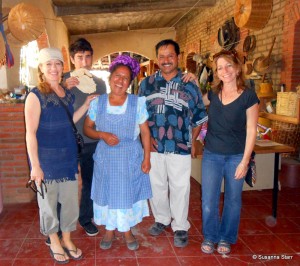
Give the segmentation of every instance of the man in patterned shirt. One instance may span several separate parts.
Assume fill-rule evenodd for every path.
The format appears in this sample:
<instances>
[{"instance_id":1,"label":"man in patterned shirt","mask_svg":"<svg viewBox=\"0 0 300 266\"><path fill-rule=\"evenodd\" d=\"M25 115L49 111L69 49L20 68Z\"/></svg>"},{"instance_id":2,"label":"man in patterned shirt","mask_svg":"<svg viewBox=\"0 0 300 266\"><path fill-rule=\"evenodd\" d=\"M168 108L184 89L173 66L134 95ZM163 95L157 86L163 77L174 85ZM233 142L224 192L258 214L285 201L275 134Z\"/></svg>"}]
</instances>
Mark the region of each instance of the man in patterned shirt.
<instances>
[{"instance_id":1,"label":"man in patterned shirt","mask_svg":"<svg viewBox=\"0 0 300 266\"><path fill-rule=\"evenodd\" d=\"M160 42L156 45L156 53L158 64L160 70L142 81L139 92L139 96L146 96L147 102L147 108L149 115L148 123L151 131L151 162L150 179L153 193L153 197L150 201L151 208L156 222L149 228L149 233L154 236L160 235L167 226L171 225L174 235L174 245L177 247L185 247L188 243L188 231L190 224L187 219L188 215L190 187L191 161L191 157L195 157L195 141L200 132L202 120L206 115L206 111L199 88L194 82L184 82L182 73L178 68L180 49L178 44L172 40L168 39Z\"/></svg>"}]
</instances>

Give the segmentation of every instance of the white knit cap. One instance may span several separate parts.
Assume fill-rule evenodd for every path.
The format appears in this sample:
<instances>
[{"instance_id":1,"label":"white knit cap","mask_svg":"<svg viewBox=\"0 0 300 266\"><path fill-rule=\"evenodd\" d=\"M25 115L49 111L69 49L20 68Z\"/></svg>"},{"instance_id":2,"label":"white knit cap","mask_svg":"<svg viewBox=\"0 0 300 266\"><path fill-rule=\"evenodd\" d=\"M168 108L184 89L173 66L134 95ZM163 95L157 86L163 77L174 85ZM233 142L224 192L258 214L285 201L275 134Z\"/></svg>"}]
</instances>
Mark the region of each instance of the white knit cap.
<instances>
[{"instance_id":1,"label":"white knit cap","mask_svg":"<svg viewBox=\"0 0 300 266\"><path fill-rule=\"evenodd\" d=\"M61 51L59 49L55 48L45 48L41 50L40 50L38 59L38 63L41 64L42 64L50 60L56 59L62 61L60 62L64 63L63 57Z\"/></svg>"}]
</instances>

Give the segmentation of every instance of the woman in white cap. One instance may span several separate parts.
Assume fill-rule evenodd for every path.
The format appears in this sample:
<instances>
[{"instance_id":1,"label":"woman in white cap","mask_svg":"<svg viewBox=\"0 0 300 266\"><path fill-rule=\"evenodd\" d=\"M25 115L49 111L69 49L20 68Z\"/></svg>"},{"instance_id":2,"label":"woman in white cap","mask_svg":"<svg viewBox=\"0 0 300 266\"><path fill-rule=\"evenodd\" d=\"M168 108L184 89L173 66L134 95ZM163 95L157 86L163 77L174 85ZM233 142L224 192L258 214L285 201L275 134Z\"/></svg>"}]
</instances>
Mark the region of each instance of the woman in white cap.
<instances>
[{"instance_id":1,"label":"woman in white cap","mask_svg":"<svg viewBox=\"0 0 300 266\"><path fill-rule=\"evenodd\" d=\"M77 260L82 259L82 251L75 246L71 239L71 231L75 231L79 212L78 201L78 181L77 177L78 171L77 150L77 146L72 126L68 116L67 109L73 119L74 123L87 111L90 102L95 96L88 96L85 102L75 113L73 108L74 96L71 91L67 90L61 86L62 75L63 71L63 57L61 51L55 48L45 48L40 51L38 71L39 75L39 82L38 86L32 89L28 95L25 104L26 142L31 171L29 184L38 192L37 196L40 213L40 230L45 235L49 235L51 240L50 251L51 255L57 263L62 264L68 263L70 258ZM60 216L60 222L57 217L57 207L58 201L61 205ZM60 227L63 238L61 243L57 234Z\"/></svg>"}]
</instances>

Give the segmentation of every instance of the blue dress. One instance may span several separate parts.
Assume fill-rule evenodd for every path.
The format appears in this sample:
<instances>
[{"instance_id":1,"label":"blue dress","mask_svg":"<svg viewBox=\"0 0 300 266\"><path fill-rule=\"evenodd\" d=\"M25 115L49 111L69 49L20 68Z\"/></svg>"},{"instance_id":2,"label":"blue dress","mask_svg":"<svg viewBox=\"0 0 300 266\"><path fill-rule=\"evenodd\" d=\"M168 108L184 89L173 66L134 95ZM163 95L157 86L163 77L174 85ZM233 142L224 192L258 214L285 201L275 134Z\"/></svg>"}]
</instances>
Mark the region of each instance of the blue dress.
<instances>
[{"instance_id":1,"label":"blue dress","mask_svg":"<svg viewBox=\"0 0 300 266\"><path fill-rule=\"evenodd\" d=\"M59 101L58 96L54 93L44 94L39 91L38 88L33 88L30 93L34 93L38 97L41 107L41 112L40 119L36 135L38 144L38 154L40 163L44 173L45 182L51 183L54 179L57 182L62 182L72 180L72 181L76 180L76 175L78 172L77 147L75 138L72 126L70 122L66 111ZM60 99L68 106L69 112L73 115L74 111L73 106L74 100L74 96L71 91L64 89L66 96Z\"/></svg>"},{"instance_id":2,"label":"blue dress","mask_svg":"<svg viewBox=\"0 0 300 266\"><path fill-rule=\"evenodd\" d=\"M137 121L138 97L134 95L128 95L125 103L126 107L125 113L112 113L107 111L108 102L108 95L105 95L98 97L97 109L95 121L97 131L98 130L112 133L118 136L120 143L115 146L109 146L102 140L99 141L94 157L94 170L91 197L94 202L94 220L96 224L105 225L107 230L113 230L117 228L118 231L125 232L138 223L141 222L142 218L149 215L149 210L147 200L152 196L149 175L142 172L141 167L143 159L143 151L140 140L136 135L136 126L146 121L147 117L142 121ZM91 112L89 114L91 118Z\"/></svg>"}]
</instances>

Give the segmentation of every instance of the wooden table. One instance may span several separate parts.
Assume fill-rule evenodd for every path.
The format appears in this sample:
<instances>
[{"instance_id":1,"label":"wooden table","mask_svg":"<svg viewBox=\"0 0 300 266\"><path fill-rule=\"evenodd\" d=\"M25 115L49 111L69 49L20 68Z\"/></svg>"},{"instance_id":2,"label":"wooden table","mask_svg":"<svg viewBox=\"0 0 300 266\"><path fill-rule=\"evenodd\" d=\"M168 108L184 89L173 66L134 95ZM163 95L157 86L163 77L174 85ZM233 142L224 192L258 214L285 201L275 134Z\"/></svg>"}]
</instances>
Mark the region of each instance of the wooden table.
<instances>
[{"instance_id":1,"label":"wooden table","mask_svg":"<svg viewBox=\"0 0 300 266\"><path fill-rule=\"evenodd\" d=\"M270 154L274 153L275 154L274 163L274 167L273 188L272 211L272 215L276 220L277 214L278 191L278 186L279 164L279 155L282 153L287 153L294 152L296 148L289 146L285 145L274 142L272 142L273 146L263 146L255 145L254 150L257 154ZM202 151L203 147L200 142L196 141L196 150L197 158L201 159L202 157Z\"/></svg>"},{"instance_id":2,"label":"wooden table","mask_svg":"<svg viewBox=\"0 0 300 266\"><path fill-rule=\"evenodd\" d=\"M280 144L278 142L278 144L274 142L274 146L263 146L255 145L254 151L258 154L264 154L273 153L275 154L274 169L273 190L272 211L272 215L276 220L277 215L277 211L278 193L278 186L279 166L279 155L282 153L286 153L293 152L295 151L294 147L289 146Z\"/></svg>"}]
</instances>

